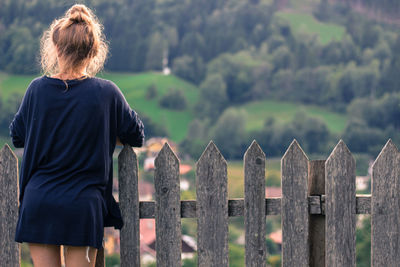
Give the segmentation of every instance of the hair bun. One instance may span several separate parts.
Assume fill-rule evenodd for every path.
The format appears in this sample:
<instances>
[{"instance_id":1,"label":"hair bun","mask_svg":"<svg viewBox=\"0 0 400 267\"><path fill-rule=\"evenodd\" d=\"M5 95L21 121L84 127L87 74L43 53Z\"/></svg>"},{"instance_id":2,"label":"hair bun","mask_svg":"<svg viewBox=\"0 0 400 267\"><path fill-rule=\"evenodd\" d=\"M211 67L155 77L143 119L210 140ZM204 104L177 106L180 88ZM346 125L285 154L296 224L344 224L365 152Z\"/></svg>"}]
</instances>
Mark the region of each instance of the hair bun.
<instances>
[{"instance_id":1,"label":"hair bun","mask_svg":"<svg viewBox=\"0 0 400 267\"><path fill-rule=\"evenodd\" d=\"M82 5L77 4L72 7L71 8L67 14L67 15L72 22L77 23L89 23L90 21L90 13L87 8L83 5Z\"/></svg>"}]
</instances>

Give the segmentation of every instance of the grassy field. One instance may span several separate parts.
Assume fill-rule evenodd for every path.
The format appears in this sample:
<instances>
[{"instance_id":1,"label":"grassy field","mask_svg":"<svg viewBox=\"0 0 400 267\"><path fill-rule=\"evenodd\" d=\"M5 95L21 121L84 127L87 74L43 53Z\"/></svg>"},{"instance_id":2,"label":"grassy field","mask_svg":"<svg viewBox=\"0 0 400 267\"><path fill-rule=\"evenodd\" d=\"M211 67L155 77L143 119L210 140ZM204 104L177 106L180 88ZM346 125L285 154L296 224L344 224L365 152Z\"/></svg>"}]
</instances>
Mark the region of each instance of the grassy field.
<instances>
[{"instance_id":1,"label":"grassy field","mask_svg":"<svg viewBox=\"0 0 400 267\"><path fill-rule=\"evenodd\" d=\"M188 125L193 118L193 108L198 96L198 91L195 86L172 75L166 76L159 73L148 72L146 73L133 74L125 73L104 73L99 76L114 81L120 88L130 105L140 114L144 114L149 117L158 124L165 126L171 139L178 142L182 140L186 135ZM31 80L37 76L27 75L8 75L0 72L0 93L5 102L13 94L23 95ZM169 88L179 89L183 91L188 101L188 109L181 111L177 111L163 108L158 105L159 98L166 93ZM156 98L149 100L145 97L147 88L153 84L157 87L158 94Z\"/></svg>"},{"instance_id":2,"label":"grassy field","mask_svg":"<svg viewBox=\"0 0 400 267\"><path fill-rule=\"evenodd\" d=\"M198 91L195 86L173 75L166 76L159 73L147 72L146 73L132 74L125 74L107 73L101 76L105 78L113 81L120 87L129 103L139 114L142 113L149 117L156 123L161 125L165 125L171 139L178 142L182 140L186 135L189 124L193 118L194 115L193 108L198 97ZM179 89L183 91L188 102L188 106L187 110L177 111L163 108L159 106L158 102L161 96L165 94L170 88ZM158 95L155 99L150 100L146 99L146 92L148 87L153 84L157 87Z\"/></svg>"},{"instance_id":3,"label":"grassy field","mask_svg":"<svg viewBox=\"0 0 400 267\"><path fill-rule=\"evenodd\" d=\"M228 177L228 194L229 198L240 198L244 197L244 176L243 161L228 161L228 167L227 171ZM280 173L280 158L267 158L266 163L266 183L270 179L276 179L276 176L279 180L281 176Z\"/></svg>"},{"instance_id":4,"label":"grassy field","mask_svg":"<svg viewBox=\"0 0 400 267\"><path fill-rule=\"evenodd\" d=\"M316 106L312 106L290 103L265 100L267 101L261 101L253 102L237 107L244 110L246 115L246 129L250 131L251 130L261 129L264 123L267 118L274 118L283 123L287 123L291 121L299 110L305 111L309 116L313 116L322 119L326 124L329 130L333 133L339 133L343 131L347 122L347 117L341 114L328 111Z\"/></svg>"},{"instance_id":5,"label":"grassy field","mask_svg":"<svg viewBox=\"0 0 400 267\"><path fill-rule=\"evenodd\" d=\"M194 113L193 109L198 97L198 88L191 84L180 79L173 75L165 76L159 73L148 72L144 73L133 74L125 73L103 73L101 77L114 81L121 89L132 107L140 114L144 114L152 119L155 123L165 126L172 140L178 142L182 140L186 135L189 124L194 117ZM329 130L334 133L340 133L345 127L347 120L346 116L341 114L330 112L319 107L302 105L290 103L266 100L254 102L235 107L244 110L247 117L246 131L261 129L264 123L267 118L273 118L282 123L287 123L291 121L296 113L301 109L305 111L308 115L320 118L326 123ZM30 82L36 76L22 75L8 75L0 72L0 94L5 102L13 93L22 96ZM188 101L188 106L186 110L180 111L171 110L160 107L158 103L160 97L167 92L169 88L179 89L183 91ZM147 89L152 83L156 86L158 96L154 99L146 99L146 93Z\"/></svg>"},{"instance_id":6,"label":"grassy field","mask_svg":"<svg viewBox=\"0 0 400 267\"><path fill-rule=\"evenodd\" d=\"M297 13L285 11L275 13L277 16L286 20L289 22L294 32L302 32L313 35L317 36L321 44L326 44L333 40L341 40L344 35L345 31L344 27L339 25L327 23L323 23L315 19L312 15L303 13Z\"/></svg>"}]
</instances>

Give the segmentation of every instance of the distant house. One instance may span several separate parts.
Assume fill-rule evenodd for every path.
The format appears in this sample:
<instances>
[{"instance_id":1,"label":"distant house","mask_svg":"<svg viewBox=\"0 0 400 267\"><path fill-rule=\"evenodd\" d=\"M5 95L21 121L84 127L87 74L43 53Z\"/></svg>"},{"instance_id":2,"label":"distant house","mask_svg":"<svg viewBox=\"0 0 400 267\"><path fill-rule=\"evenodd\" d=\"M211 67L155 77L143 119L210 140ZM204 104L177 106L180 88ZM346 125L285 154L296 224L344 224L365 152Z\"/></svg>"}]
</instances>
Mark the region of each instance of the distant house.
<instances>
[{"instance_id":1,"label":"distant house","mask_svg":"<svg viewBox=\"0 0 400 267\"><path fill-rule=\"evenodd\" d=\"M139 199L142 201L147 201L153 199L153 195L155 191L154 186L152 183L147 182L143 181L139 181L138 186L139 195Z\"/></svg>"},{"instance_id":2,"label":"distant house","mask_svg":"<svg viewBox=\"0 0 400 267\"><path fill-rule=\"evenodd\" d=\"M280 229L276 231L269 234L268 236L272 241L278 245L279 249L281 249L282 243L282 230Z\"/></svg>"},{"instance_id":3,"label":"distant house","mask_svg":"<svg viewBox=\"0 0 400 267\"><path fill-rule=\"evenodd\" d=\"M356 179L356 189L359 190L366 190L368 188L370 181L370 176L357 176Z\"/></svg>"},{"instance_id":4,"label":"distant house","mask_svg":"<svg viewBox=\"0 0 400 267\"><path fill-rule=\"evenodd\" d=\"M156 261L156 252L155 248L156 238L155 219L140 219L140 245L141 259L143 263L148 263ZM181 255L182 259L193 258L194 254L197 249L196 241L191 237L183 234L182 239L182 253Z\"/></svg>"},{"instance_id":5,"label":"distant house","mask_svg":"<svg viewBox=\"0 0 400 267\"><path fill-rule=\"evenodd\" d=\"M106 255L117 254L121 253L120 252L120 238L119 234L120 232L111 227L105 227L104 236L104 250Z\"/></svg>"},{"instance_id":6,"label":"distant house","mask_svg":"<svg viewBox=\"0 0 400 267\"><path fill-rule=\"evenodd\" d=\"M281 197L282 193L280 192L282 192L281 187L274 187L270 186L272 187L266 187L265 189L265 193L266 197L270 198L271 197Z\"/></svg>"},{"instance_id":7,"label":"distant house","mask_svg":"<svg viewBox=\"0 0 400 267\"><path fill-rule=\"evenodd\" d=\"M178 152L178 148L175 142L172 141L167 138L163 137L155 137L147 140L144 147L146 151L148 157L156 157L160 150L161 150L165 143L168 143L171 148L174 152L176 155Z\"/></svg>"}]
</instances>

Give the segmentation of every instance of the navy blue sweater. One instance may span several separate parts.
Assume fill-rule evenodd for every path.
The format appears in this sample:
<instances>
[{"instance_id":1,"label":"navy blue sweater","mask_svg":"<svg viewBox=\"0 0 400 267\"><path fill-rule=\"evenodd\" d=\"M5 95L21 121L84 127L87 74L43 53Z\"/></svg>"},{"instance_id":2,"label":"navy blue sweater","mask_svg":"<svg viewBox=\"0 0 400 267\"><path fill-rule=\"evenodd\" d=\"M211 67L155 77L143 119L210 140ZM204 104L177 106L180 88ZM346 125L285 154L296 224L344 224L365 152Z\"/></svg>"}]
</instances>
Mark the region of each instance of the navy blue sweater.
<instances>
[{"instance_id":1,"label":"navy blue sweater","mask_svg":"<svg viewBox=\"0 0 400 267\"><path fill-rule=\"evenodd\" d=\"M100 247L99 235L94 242L91 237L84 237L86 241L78 240L62 240L68 233L63 236L55 237L51 230L38 230L43 224L58 220L48 216L51 204L57 201L61 204L77 206L76 210L63 215L64 224L73 223L79 213L79 203L89 203L81 201L89 196L95 199L89 207L82 207L82 213L88 213L87 221L102 218L102 222L94 222L98 230L105 226L113 226L118 229L122 228L123 224L119 208L112 194L113 166L112 157L116 144L116 138L119 137L122 143L138 147L142 146L144 139L144 127L136 112L132 110L117 86L110 81L98 78L91 78L67 81L68 89L62 80L43 76L32 81L23 98L21 105L10 126L10 133L14 147L24 147L24 151L20 176L20 206L16 237L17 242L60 243ZM55 222L57 228L63 227L62 220L58 226ZM26 202L24 197L29 191L29 196ZM37 206L30 203L37 201ZM86 231L95 226L90 225ZM80 231L75 228L69 231Z\"/></svg>"}]
</instances>

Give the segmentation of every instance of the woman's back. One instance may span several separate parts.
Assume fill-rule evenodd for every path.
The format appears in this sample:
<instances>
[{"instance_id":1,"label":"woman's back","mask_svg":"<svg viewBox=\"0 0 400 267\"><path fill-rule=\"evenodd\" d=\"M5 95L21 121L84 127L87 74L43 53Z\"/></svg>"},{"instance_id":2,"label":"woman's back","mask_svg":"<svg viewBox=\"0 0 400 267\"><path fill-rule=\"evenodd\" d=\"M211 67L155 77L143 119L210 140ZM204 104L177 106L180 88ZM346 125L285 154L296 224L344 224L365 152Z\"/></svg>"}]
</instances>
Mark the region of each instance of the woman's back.
<instances>
[{"instance_id":1,"label":"woman's back","mask_svg":"<svg viewBox=\"0 0 400 267\"><path fill-rule=\"evenodd\" d=\"M18 236L46 235L47 230L38 231L37 226L53 220L54 214L57 210L53 203L61 203L64 198L64 205L73 205L75 212L65 208L56 216L62 220L57 223L61 235L64 223L73 220L67 225L73 224L77 225L88 224L84 219L88 216L95 219L98 228L109 226L122 227L122 221L114 200L112 196L112 156L118 136L122 142L135 146L141 146L143 142L143 126L136 114L129 106L119 89L112 82L97 78L89 78L67 81L67 88L64 81L44 76L34 80L27 90L20 109L11 125L11 131L14 143L25 148L20 177L20 198L23 211L17 229L17 240L20 240ZM91 246L96 247L101 246L101 241L97 236ZM34 223L28 219L33 218L32 211L36 214ZM65 230L65 236L71 235L70 230ZM44 241L54 243L53 237ZM87 214L76 219L78 213ZM48 217L47 212L54 209ZM88 198L92 198L87 201L81 201ZM36 206L41 206L40 212ZM31 203L36 203L34 208Z\"/></svg>"},{"instance_id":2,"label":"woman's back","mask_svg":"<svg viewBox=\"0 0 400 267\"><path fill-rule=\"evenodd\" d=\"M112 156L118 138L124 144L135 146L142 146L144 138L143 125L136 113L132 110L117 86L109 81L93 77L102 69L107 55L108 47L103 35L101 25L92 11L85 6L77 4L71 7L62 18L54 20L47 31L43 35L41 45L41 60L43 72L47 75L36 79L28 87L20 107L10 126L10 133L14 146L24 148L20 179L20 202L15 241L29 243L35 266L60 266L60 245L68 245L70 251L66 257L68 264L83 266L80 258L86 245L86 260L93 266L89 259L95 259L95 251L102 247L104 226L113 226L118 229L122 228L123 222L120 210L112 194L113 175ZM90 253L90 247L96 248Z\"/></svg>"}]
</instances>

